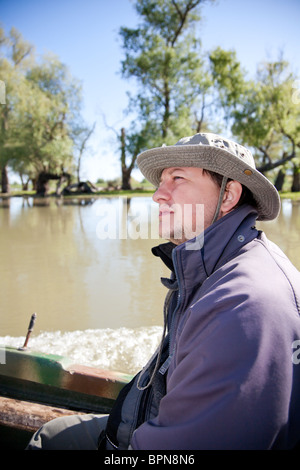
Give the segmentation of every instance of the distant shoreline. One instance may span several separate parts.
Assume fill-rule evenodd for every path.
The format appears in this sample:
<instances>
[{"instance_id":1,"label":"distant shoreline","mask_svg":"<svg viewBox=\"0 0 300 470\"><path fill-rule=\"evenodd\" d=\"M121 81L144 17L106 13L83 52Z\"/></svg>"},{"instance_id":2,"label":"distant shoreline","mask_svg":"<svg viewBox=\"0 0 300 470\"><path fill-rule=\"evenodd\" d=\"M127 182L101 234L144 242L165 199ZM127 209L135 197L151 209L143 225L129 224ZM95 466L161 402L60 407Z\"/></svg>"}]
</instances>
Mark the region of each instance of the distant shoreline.
<instances>
[{"instance_id":1,"label":"distant shoreline","mask_svg":"<svg viewBox=\"0 0 300 470\"><path fill-rule=\"evenodd\" d=\"M35 191L13 191L10 193L0 193L0 198L5 199L15 197L24 197L45 198L49 197L64 198L68 199L76 197L77 198L86 198L122 196L132 197L143 196L150 196L154 193L155 189L135 189L131 190L107 190L97 191L93 193L85 194L76 193L67 195L57 195L53 192L45 196L37 195ZM296 202L300 201L300 192L279 192L281 199L288 199Z\"/></svg>"}]
</instances>

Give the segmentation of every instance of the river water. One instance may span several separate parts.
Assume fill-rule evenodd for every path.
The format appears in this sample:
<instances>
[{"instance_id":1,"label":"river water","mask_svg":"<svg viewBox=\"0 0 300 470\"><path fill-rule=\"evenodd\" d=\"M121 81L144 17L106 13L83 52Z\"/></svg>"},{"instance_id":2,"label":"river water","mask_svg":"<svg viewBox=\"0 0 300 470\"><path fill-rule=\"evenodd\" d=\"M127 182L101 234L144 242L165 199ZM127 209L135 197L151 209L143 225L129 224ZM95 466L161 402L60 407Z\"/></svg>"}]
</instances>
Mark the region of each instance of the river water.
<instances>
[{"instance_id":1,"label":"river water","mask_svg":"<svg viewBox=\"0 0 300 470\"><path fill-rule=\"evenodd\" d=\"M78 199L61 199L51 198L44 200L17 197L0 200L0 271L1 279L0 302L0 343L18 347L23 344L31 314L35 312L37 317L34 331L30 340L30 347L45 352L66 355L76 362L130 373L134 373L142 367L160 340L162 329L162 308L166 291L158 279L169 274L159 259L152 255L151 248L160 242L157 231L157 208L150 197ZM300 204L285 200L282 204L282 210L278 220L258 224L272 241L278 244L296 266L300 270Z\"/></svg>"}]
</instances>

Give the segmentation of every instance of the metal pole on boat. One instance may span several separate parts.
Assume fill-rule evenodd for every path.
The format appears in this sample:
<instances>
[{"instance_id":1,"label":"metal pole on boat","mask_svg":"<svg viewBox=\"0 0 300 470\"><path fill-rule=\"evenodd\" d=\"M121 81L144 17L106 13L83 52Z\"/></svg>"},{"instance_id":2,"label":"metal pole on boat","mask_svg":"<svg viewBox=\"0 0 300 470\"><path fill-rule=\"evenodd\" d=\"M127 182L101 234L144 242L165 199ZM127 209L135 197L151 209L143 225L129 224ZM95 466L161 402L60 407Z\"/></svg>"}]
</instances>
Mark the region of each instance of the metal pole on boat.
<instances>
[{"instance_id":1,"label":"metal pole on boat","mask_svg":"<svg viewBox=\"0 0 300 470\"><path fill-rule=\"evenodd\" d=\"M33 330L36 318L36 313L33 313L31 317L27 333L23 347L17 348L20 350L26 350L30 335Z\"/></svg>"}]
</instances>

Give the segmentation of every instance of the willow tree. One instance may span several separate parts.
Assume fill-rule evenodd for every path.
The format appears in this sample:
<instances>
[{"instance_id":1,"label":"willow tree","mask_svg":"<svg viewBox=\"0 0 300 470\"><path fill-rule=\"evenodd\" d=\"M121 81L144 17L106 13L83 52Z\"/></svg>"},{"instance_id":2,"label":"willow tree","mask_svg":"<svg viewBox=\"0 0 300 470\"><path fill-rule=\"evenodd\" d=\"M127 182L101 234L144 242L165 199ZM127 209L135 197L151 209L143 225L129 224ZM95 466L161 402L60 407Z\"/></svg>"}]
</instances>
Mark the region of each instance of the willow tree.
<instances>
[{"instance_id":1,"label":"willow tree","mask_svg":"<svg viewBox=\"0 0 300 470\"><path fill-rule=\"evenodd\" d=\"M209 77L205 71L203 54L201 48L201 43L197 29L200 23L200 9L206 0L137 0L134 5L141 20L140 25L135 29L123 27L120 31L125 58L122 62L122 76L127 79L135 79L138 91L135 96L130 96L130 108L137 113L134 130L127 132L127 138L134 150L130 155L130 163L124 167L124 153L122 154L123 164L123 176L130 177L130 172L124 170L132 168L137 154L143 147L173 143L184 135L189 135L197 126L198 130L204 127L203 111L205 104L204 97L211 84ZM137 130L144 136L139 141L136 136ZM123 185L129 186L129 180L123 181ZM202 113L196 115L199 108Z\"/></svg>"},{"instance_id":2,"label":"willow tree","mask_svg":"<svg viewBox=\"0 0 300 470\"><path fill-rule=\"evenodd\" d=\"M4 29L0 27L0 73L4 92L3 101L0 106L0 158L1 182L2 192L7 193L10 191L8 176L8 167L14 158L18 153L18 145L14 137L16 125L16 116L19 106L19 96L23 96L26 91L26 85L24 75L24 71L29 64L32 63L33 58L32 54L33 50L33 46L22 38L21 34L14 28L11 29L8 35L5 35Z\"/></svg>"},{"instance_id":3,"label":"willow tree","mask_svg":"<svg viewBox=\"0 0 300 470\"><path fill-rule=\"evenodd\" d=\"M72 124L76 114L80 112L80 86L71 76L66 66L59 61L55 56L45 57L43 62L31 68L27 75L27 80L31 87L32 93L27 95L28 100L26 112L24 116L24 127L26 138L26 154L29 160L36 169L37 176L36 185L37 193L42 194L47 193L49 180L55 179L60 181L64 178L70 178L73 167L73 141L71 137L72 131ZM36 101L35 108L31 107L32 99ZM28 115L28 106L31 110Z\"/></svg>"},{"instance_id":4,"label":"willow tree","mask_svg":"<svg viewBox=\"0 0 300 470\"><path fill-rule=\"evenodd\" d=\"M1 78L6 84L6 97L5 104L0 107L0 164L3 176L8 166L22 177L26 175L34 181L38 194L47 195L49 179L55 179L60 182L65 178L69 178L74 169L74 147L73 130L79 121L81 102L81 86L71 75L67 67L54 55L48 55L42 58L35 59L31 53L32 48L14 28L7 36L0 29L0 66ZM2 190L6 187L2 183Z\"/></svg>"}]
</instances>

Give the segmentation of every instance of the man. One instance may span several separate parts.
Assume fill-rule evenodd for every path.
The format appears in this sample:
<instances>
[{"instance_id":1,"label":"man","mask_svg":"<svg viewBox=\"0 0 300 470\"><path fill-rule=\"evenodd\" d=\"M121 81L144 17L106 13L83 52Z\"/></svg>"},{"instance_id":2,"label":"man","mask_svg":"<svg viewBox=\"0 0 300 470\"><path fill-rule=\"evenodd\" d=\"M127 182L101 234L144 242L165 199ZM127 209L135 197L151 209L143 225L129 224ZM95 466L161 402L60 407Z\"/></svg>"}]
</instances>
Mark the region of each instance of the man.
<instances>
[{"instance_id":1,"label":"man","mask_svg":"<svg viewBox=\"0 0 300 470\"><path fill-rule=\"evenodd\" d=\"M121 392L108 418L85 418L72 428L64 421L50 423L37 433L28 448L52 448L68 444L76 429L76 445L87 448L86 435L93 435L93 448L108 449L194 450L199 449L293 449L300 439L300 365L293 354L300 338L300 274L280 250L255 228L255 220L271 220L277 217L280 209L279 195L273 185L257 171L251 153L242 146L214 134L198 134L181 140L176 145L148 150L138 156L138 165L145 177L158 188L153 197L159 205L159 234L171 241L153 249L154 254L161 257L171 271L171 278L162 280L168 291L164 311L165 323L164 334L158 350L145 367ZM64 436L64 444L60 444L57 435ZM97 433L102 429L98 442Z\"/></svg>"}]
</instances>

